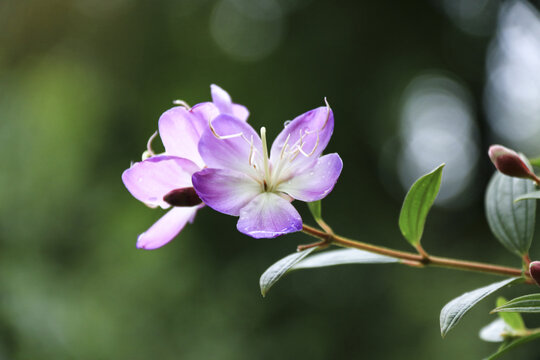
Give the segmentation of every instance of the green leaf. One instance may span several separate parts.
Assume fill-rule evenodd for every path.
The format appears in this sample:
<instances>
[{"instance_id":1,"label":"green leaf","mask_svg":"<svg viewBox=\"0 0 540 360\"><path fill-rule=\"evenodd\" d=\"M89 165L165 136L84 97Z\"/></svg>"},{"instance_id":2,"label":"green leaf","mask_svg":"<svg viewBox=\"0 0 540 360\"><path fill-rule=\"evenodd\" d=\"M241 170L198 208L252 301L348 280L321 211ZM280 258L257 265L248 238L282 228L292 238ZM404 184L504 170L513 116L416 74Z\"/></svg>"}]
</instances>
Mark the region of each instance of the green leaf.
<instances>
[{"instance_id":1,"label":"green leaf","mask_svg":"<svg viewBox=\"0 0 540 360\"><path fill-rule=\"evenodd\" d=\"M308 255L317 248L313 247L302 251L291 254L280 260L275 263L271 266L261 275L260 280L260 285L261 293L264 297L272 286L298 262Z\"/></svg>"},{"instance_id":2,"label":"green leaf","mask_svg":"<svg viewBox=\"0 0 540 360\"><path fill-rule=\"evenodd\" d=\"M501 305L497 304L497 308L496 308L491 312L505 313L503 312L512 313L518 313L516 312L525 313L540 313L540 293L536 293L522 296L511 300Z\"/></svg>"},{"instance_id":3,"label":"green leaf","mask_svg":"<svg viewBox=\"0 0 540 360\"><path fill-rule=\"evenodd\" d=\"M535 222L536 202L533 200L526 200L515 203L513 200L525 194L530 193L535 189L532 180L513 178L496 172L491 179L486 192L485 205L488 224L496 238L511 252L521 257L528 253L534 232Z\"/></svg>"},{"instance_id":4,"label":"green leaf","mask_svg":"<svg viewBox=\"0 0 540 360\"><path fill-rule=\"evenodd\" d=\"M401 231L404 237L408 240L410 244L416 247L420 242L422 236L427 215L438 193L440 186L442 174L442 170L445 164L442 164L431 172L418 179L412 186L406 196L400 212L399 225Z\"/></svg>"},{"instance_id":5,"label":"green leaf","mask_svg":"<svg viewBox=\"0 0 540 360\"><path fill-rule=\"evenodd\" d=\"M325 267L338 265L351 264L387 263L394 263L399 261L398 259L361 250L355 249L339 249L337 250L332 250L309 256L298 262L292 267L292 270Z\"/></svg>"},{"instance_id":6,"label":"green leaf","mask_svg":"<svg viewBox=\"0 0 540 360\"><path fill-rule=\"evenodd\" d=\"M522 317L519 313L515 312L499 312L499 316L508 326L514 330L523 330L526 328ZM507 300L502 297L498 297L496 304L497 308L498 308L507 304Z\"/></svg>"},{"instance_id":7,"label":"green leaf","mask_svg":"<svg viewBox=\"0 0 540 360\"><path fill-rule=\"evenodd\" d=\"M517 338L518 339L508 340L500 346L496 353L484 359L486 360L491 360L495 359L499 357L510 350L518 346L539 338L540 338L540 331L536 332L532 332L531 334Z\"/></svg>"},{"instance_id":8,"label":"green leaf","mask_svg":"<svg viewBox=\"0 0 540 360\"><path fill-rule=\"evenodd\" d=\"M465 293L446 304L441 311L440 316L440 321L441 335L444 337L461 319L470 309L483 299L494 292L522 278L510 278L499 282Z\"/></svg>"},{"instance_id":9,"label":"green leaf","mask_svg":"<svg viewBox=\"0 0 540 360\"><path fill-rule=\"evenodd\" d=\"M513 201L516 202L528 199L540 199L540 191L534 191L517 197L517 198Z\"/></svg>"},{"instance_id":10,"label":"green leaf","mask_svg":"<svg viewBox=\"0 0 540 360\"><path fill-rule=\"evenodd\" d=\"M535 157L537 158L529 159L530 164L537 167L540 167L540 157Z\"/></svg>"},{"instance_id":11,"label":"green leaf","mask_svg":"<svg viewBox=\"0 0 540 360\"><path fill-rule=\"evenodd\" d=\"M321 200L317 200L319 201L310 202L308 203L308 207L313 217L317 222L322 219L322 211Z\"/></svg>"}]
</instances>

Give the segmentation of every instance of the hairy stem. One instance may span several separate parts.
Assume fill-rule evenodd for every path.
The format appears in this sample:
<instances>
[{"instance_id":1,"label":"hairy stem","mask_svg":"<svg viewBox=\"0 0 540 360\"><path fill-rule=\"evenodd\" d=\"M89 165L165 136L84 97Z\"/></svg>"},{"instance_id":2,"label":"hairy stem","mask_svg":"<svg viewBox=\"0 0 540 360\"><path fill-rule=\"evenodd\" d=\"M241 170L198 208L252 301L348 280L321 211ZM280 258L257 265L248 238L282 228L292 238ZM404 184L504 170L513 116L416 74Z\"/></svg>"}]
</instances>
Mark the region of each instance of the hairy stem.
<instances>
[{"instance_id":1,"label":"hairy stem","mask_svg":"<svg viewBox=\"0 0 540 360\"><path fill-rule=\"evenodd\" d=\"M534 283L528 271L523 272L522 269L477 262L435 256L427 254L422 248L422 254L400 251L353 240L334 234L330 234L312 227L304 224L302 232L314 237L339 246L359 249L399 259L405 264L413 266L433 266L495 274L497 275L518 277L523 275L527 283L533 284Z\"/></svg>"}]
</instances>

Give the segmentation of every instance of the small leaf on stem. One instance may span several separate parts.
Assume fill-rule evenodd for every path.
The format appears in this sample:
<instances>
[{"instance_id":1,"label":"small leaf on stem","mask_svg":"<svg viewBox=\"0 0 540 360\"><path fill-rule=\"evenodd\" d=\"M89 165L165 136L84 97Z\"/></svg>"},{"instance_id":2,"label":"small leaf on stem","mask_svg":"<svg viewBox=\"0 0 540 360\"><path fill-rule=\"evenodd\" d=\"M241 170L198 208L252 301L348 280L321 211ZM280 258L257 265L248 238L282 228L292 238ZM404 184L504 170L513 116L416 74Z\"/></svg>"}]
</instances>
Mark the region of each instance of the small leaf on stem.
<instances>
[{"instance_id":1,"label":"small leaf on stem","mask_svg":"<svg viewBox=\"0 0 540 360\"><path fill-rule=\"evenodd\" d=\"M533 166L540 167L540 157L536 157L536 158L529 159L530 164Z\"/></svg>"},{"instance_id":2,"label":"small leaf on stem","mask_svg":"<svg viewBox=\"0 0 540 360\"><path fill-rule=\"evenodd\" d=\"M461 319L468 311L484 298L498 290L522 278L510 278L499 282L465 293L446 304L441 311L440 316L440 325L442 338L461 320Z\"/></svg>"},{"instance_id":3,"label":"small leaf on stem","mask_svg":"<svg viewBox=\"0 0 540 360\"><path fill-rule=\"evenodd\" d=\"M522 317L519 313L499 312L498 315L511 329L520 331L526 328ZM497 308L498 308L507 304L507 300L502 297L498 297L496 303Z\"/></svg>"},{"instance_id":4,"label":"small leaf on stem","mask_svg":"<svg viewBox=\"0 0 540 360\"><path fill-rule=\"evenodd\" d=\"M313 247L308 249L288 255L272 265L261 275L260 280L260 285L261 293L264 297L272 286L285 274L298 262L308 255L317 248Z\"/></svg>"},{"instance_id":5,"label":"small leaf on stem","mask_svg":"<svg viewBox=\"0 0 540 360\"><path fill-rule=\"evenodd\" d=\"M440 186L442 174L442 170L445 164L442 164L431 172L418 179L412 186L406 196L400 212L399 223L400 230L409 243L415 247L419 244L422 236L427 215L438 193Z\"/></svg>"},{"instance_id":6,"label":"small leaf on stem","mask_svg":"<svg viewBox=\"0 0 540 360\"><path fill-rule=\"evenodd\" d=\"M505 312L516 313L540 313L540 293L536 293L522 296L515 298L503 304L496 306L498 307L491 311L501 313Z\"/></svg>"},{"instance_id":7,"label":"small leaf on stem","mask_svg":"<svg viewBox=\"0 0 540 360\"><path fill-rule=\"evenodd\" d=\"M485 196L485 204L487 219L491 230L495 236L508 250L521 258L528 253L534 232L535 222L536 202L533 200L526 200L515 203L514 199L518 198L522 195L532 192L535 188L534 183L527 179L520 179L507 176L497 172L495 172L490 181Z\"/></svg>"},{"instance_id":8,"label":"small leaf on stem","mask_svg":"<svg viewBox=\"0 0 540 360\"><path fill-rule=\"evenodd\" d=\"M307 257L295 264L291 269L292 270L324 267L348 264L363 264L386 263L394 263L399 261L398 259L365 251L356 249L340 249L334 250L327 251Z\"/></svg>"}]
</instances>

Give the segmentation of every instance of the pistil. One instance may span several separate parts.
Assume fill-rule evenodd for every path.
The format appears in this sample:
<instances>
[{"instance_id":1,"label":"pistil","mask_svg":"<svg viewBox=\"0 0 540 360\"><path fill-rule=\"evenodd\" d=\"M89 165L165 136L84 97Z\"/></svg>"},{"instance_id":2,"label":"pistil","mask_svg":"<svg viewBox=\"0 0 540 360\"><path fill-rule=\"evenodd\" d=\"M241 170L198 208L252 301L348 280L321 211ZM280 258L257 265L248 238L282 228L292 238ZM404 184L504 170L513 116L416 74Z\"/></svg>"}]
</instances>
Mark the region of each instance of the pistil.
<instances>
[{"instance_id":1,"label":"pistil","mask_svg":"<svg viewBox=\"0 0 540 360\"><path fill-rule=\"evenodd\" d=\"M264 184L267 186L264 186L264 190L267 191L271 191L272 187L270 183L271 179L270 176L269 161L267 144L266 135L266 131L265 127L261 127L261 128L260 132L261 136L263 151L263 156L264 178Z\"/></svg>"}]
</instances>

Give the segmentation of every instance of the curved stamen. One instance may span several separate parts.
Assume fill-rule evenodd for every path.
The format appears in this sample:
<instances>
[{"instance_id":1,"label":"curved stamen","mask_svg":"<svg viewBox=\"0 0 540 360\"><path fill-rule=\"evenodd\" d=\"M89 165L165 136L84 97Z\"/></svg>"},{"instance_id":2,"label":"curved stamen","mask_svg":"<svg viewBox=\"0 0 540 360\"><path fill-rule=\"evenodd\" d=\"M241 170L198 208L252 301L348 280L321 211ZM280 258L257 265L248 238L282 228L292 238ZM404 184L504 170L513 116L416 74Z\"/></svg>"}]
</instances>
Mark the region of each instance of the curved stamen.
<instances>
[{"instance_id":1,"label":"curved stamen","mask_svg":"<svg viewBox=\"0 0 540 360\"><path fill-rule=\"evenodd\" d=\"M177 105L184 107L187 111L191 110L191 108L188 103L183 100L173 100L173 104L176 105Z\"/></svg>"},{"instance_id":2,"label":"curved stamen","mask_svg":"<svg viewBox=\"0 0 540 360\"><path fill-rule=\"evenodd\" d=\"M158 131L155 131L151 136L147 142L147 150L143 152L142 157L142 159L143 161L153 156L155 156L155 153L152 148L152 144L153 140L157 137L158 133Z\"/></svg>"},{"instance_id":3,"label":"curved stamen","mask_svg":"<svg viewBox=\"0 0 540 360\"><path fill-rule=\"evenodd\" d=\"M219 135L215 129L212 124L211 118L208 122L209 127L212 133L216 138L220 140L224 140L236 138L240 137L250 145L252 144L245 136L242 132L236 134L226 135Z\"/></svg>"},{"instance_id":4,"label":"curved stamen","mask_svg":"<svg viewBox=\"0 0 540 360\"><path fill-rule=\"evenodd\" d=\"M288 147L288 142L290 138L290 133L289 133L284 144L283 145L282 149L280 153L280 159L283 159L284 157L284 155Z\"/></svg>"},{"instance_id":5,"label":"curved stamen","mask_svg":"<svg viewBox=\"0 0 540 360\"><path fill-rule=\"evenodd\" d=\"M316 143L312 151L309 153L308 154L303 151L302 147L301 147L298 149L300 153L306 157L311 157L315 152L318 147L320 138L319 137L319 132L317 132L317 138Z\"/></svg>"},{"instance_id":6,"label":"curved stamen","mask_svg":"<svg viewBox=\"0 0 540 360\"><path fill-rule=\"evenodd\" d=\"M321 128L320 127L319 131L322 131L326 126L329 120L331 107L330 106L328 102L326 96L324 99L327 109L327 117L325 122Z\"/></svg>"},{"instance_id":7,"label":"curved stamen","mask_svg":"<svg viewBox=\"0 0 540 360\"><path fill-rule=\"evenodd\" d=\"M251 136L250 150L249 155L248 162L250 166L254 165L252 163L254 149L253 140L253 136Z\"/></svg>"},{"instance_id":8,"label":"curved stamen","mask_svg":"<svg viewBox=\"0 0 540 360\"><path fill-rule=\"evenodd\" d=\"M148 141L147 144L147 150L152 156L155 155L155 154L152 148L152 144L153 140L157 137L158 133L158 131L155 131L151 136Z\"/></svg>"}]
</instances>

